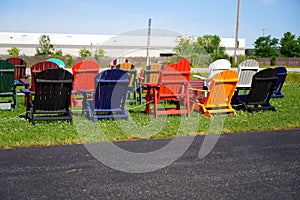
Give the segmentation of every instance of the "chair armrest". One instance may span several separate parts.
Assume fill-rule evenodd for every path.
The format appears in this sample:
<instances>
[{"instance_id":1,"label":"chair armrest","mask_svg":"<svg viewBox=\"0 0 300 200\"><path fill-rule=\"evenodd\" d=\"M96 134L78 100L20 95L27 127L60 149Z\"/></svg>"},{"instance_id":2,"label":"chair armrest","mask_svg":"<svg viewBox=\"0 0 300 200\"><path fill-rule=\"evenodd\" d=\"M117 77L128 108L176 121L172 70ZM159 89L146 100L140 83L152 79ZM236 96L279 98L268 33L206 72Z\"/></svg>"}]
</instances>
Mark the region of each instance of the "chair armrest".
<instances>
[{"instance_id":1,"label":"chair armrest","mask_svg":"<svg viewBox=\"0 0 300 200\"><path fill-rule=\"evenodd\" d=\"M21 88L20 91L26 95L28 95L32 92L30 90L26 88L25 90L25 88Z\"/></svg>"},{"instance_id":2,"label":"chair armrest","mask_svg":"<svg viewBox=\"0 0 300 200\"><path fill-rule=\"evenodd\" d=\"M79 89L77 90L71 91L75 94L77 93L86 94L93 94L96 92L84 90L83 89Z\"/></svg>"},{"instance_id":3,"label":"chair armrest","mask_svg":"<svg viewBox=\"0 0 300 200\"><path fill-rule=\"evenodd\" d=\"M204 80L208 80L206 79L208 78L204 77L197 75L193 75L193 77Z\"/></svg>"},{"instance_id":4,"label":"chair armrest","mask_svg":"<svg viewBox=\"0 0 300 200\"><path fill-rule=\"evenodd\" d=\"M24 85L18 80L14 80L14 87L20 86Z\"/></svg>"},{"instance_id":5,"label":"chair armrest","mask_svg":"<svg viewBox=\"0 0 300 200\"><path fill-rule=\"evenodd\" d=\"M140 77L136 78L139 79L137 81L140 88L143 84L144 82L144 77Z\"/></svg>"},{"instance_id":6,"label":"chair armrest","mask_svg":"<svg viewBox=\"0 0 300 200\"><path fill-rule=\"evenodd\" d=\"M210 90L197 89L193 88L190 88L188 89L196 92L210 92Z\"/></svg>"},{"instance_id":7,"label":"chair armrest","mask_svg":"<svg viewBox=\"0 0 300 200\"><path fill-rule=\"evenodd\" d=\"M86 100L88 95L94 94L96 93L92 91L82 90L84 89L79 89L71 92L74 94L82 94L84 99Z\"/></svg>"},{"instance_id":8,"label":"chair armrest","mask_svg":"<svg viewBox=\"0 0 300 200\"><path fill-rule=\"evenodd\" d=\"M145 86L151 88L159 88L161 87L157 84L145 83L143 83L142 86Z\"/></svg>"},{"instance_id":9,"label":"chair armrest","mask_svg":"<svg viewBox=\"0 0 300 200\"><path fill-rule=\"evenodd\" d=\"M144 79L144 77L137 77L137 78L141 83Z\"/></svg>"},{"instance_id":10,"label":"chair armrest","mask_svg":"<svg viewBox=\"0 0 300 200\"><path fill-rule=\"evenodd\" d=\"M21 80L20 78L20 82L26 87L24 88L29 88L27 87L31 84L30 83L26 78L22 78Z\"/></svg>"}]
</instances>

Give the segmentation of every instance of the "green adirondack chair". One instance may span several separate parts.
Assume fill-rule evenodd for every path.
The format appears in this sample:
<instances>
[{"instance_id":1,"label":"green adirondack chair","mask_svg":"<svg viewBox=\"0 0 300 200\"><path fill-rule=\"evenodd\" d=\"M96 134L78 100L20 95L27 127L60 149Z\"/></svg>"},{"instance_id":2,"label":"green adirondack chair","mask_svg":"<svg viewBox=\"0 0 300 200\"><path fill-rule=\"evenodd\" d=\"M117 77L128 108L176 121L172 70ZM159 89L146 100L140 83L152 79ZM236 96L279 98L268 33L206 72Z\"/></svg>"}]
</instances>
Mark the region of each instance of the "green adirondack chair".
<instances>
[{"instance_id":1,"label":"green adirondack chair","mask_svg":"<svg viewBox=\"0 0 300 200\"><path fill-rule=\"evenodd\" d=\"M17 102L16 87L14 79L15 71L15 66L11 63L8 61L4 60L0 60L0 99L1 97L0 104L0 109L7 109L14 110L17 106Z\"/></svg>"}]
</instances>

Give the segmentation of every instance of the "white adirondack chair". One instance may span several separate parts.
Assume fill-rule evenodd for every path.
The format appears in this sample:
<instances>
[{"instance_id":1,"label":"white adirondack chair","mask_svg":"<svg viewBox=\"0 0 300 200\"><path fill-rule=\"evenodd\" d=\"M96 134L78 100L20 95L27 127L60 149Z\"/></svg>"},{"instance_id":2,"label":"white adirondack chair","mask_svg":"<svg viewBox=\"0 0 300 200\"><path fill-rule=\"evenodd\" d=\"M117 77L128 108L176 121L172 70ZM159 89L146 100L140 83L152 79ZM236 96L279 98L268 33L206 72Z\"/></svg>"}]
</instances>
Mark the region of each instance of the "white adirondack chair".
<instances>
[{"instance_id":1,"label":"white adirondack chair","mask_svg":"<svg viewBox=\"0 0 300 200\"><path fill-rule=\"evenodd\" d=\"M201 79L204 81L204 86L206 86L207 87L211 78L212 77L216 74L223 71L228 70L231 68L231 64L228 60L224 59L219 59L213 62L209 65L209 70L207 78L197 75L192 75L196 78Z\"/></svg>"},{"instance_id":2,"label":"white adirondack chair","mask_svg":"<svg viewBox=\"0 0 300 200\"><path fill-rule=\"evenodd\" d=\"M238 88L249 88L251 87L252 79L253 75L258 72L259 68L259 62L253 59L249 59L240 63L238 67L238 77L239 81L237 87Z\"/></svg>"}]
</instances>

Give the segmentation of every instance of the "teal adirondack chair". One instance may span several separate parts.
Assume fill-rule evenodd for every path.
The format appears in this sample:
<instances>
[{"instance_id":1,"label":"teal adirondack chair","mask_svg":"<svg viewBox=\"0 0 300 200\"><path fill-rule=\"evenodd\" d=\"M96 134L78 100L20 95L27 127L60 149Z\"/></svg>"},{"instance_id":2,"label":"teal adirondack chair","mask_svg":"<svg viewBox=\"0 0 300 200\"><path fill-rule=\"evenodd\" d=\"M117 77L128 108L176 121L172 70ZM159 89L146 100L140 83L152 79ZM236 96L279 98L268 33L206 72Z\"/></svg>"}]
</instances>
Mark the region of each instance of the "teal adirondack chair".
<instances>
[{"instance_id":1,"label":"teal adirondack chair","mask_svg":"<svg viewBox=\"0 0 300 200\"><path fill-rule=\"evenodd\" d=\"M11 63L8 61L4 60L0 60L0 99L1 97L0 105L0 109L7 109L14 110L17 106L17 102L16 87L14 79L15 71L15 66Z\"/></svg>"},{"instance_id":2,"label":"teal adirondack chair","mask_svg":"<svg viewBox=\"0 0 300 200\"><path fill-rule=\"evenodd\" d=\"M60 68L65 68L65 63L61 60L57 58L50 58L46 60L52 62L53 62L57 64Z\"/></svg>"}]
</instances>

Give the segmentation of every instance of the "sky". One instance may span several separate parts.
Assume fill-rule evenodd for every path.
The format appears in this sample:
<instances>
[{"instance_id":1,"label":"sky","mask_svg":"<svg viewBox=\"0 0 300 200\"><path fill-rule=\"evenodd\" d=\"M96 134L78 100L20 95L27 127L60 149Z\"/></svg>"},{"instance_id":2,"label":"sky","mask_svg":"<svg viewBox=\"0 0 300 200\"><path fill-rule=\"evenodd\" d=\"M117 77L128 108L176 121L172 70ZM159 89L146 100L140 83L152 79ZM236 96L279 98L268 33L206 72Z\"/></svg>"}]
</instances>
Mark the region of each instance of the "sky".
<instances>
[{"instance_id":1,"label":"sky","mask_svg":"<svg viewBox=\"0 0 300 200\"><path fill-rule=\"evenodd\" d=\"M146 0L35 0L1 0L0 15L0 32L45 33L84 34L115 35L138 29L147 29L148 25L148 21L151 17L151 27L161 29L170 30L182 35L200 37L207 34L213 35L217 35L224 38L234 38L236 30L238 0ZM300 0L240 0L240 23L238 37L246 39L246 48L252 48L255 40L261 36L269 36L280 39L285 32L290 32L298 37L300 34Z\"/></svg>"}]
</instances>

